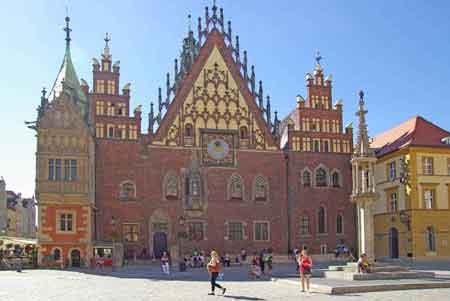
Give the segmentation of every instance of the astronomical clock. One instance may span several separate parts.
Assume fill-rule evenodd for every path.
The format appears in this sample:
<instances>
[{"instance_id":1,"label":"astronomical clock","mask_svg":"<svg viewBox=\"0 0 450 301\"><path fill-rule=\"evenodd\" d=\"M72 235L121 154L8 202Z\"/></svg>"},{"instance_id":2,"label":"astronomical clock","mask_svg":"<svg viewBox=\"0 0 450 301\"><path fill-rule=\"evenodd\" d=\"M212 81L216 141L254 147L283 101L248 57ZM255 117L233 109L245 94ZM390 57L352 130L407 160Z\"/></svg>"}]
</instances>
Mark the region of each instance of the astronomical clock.
<instances>
[{"instance_id":1,"label":"astronomical clock","mask_svg":"<svg viewBox=\"0 0 450 301\"><path fill-rule=\"evenodd\" d=\"M205 129L201 131L202 159L202 164L208 166L212 166L235 167L236 164L235 159L235 146L238 132L233 130L215 130Z\"/></svg>"}]
</instances>

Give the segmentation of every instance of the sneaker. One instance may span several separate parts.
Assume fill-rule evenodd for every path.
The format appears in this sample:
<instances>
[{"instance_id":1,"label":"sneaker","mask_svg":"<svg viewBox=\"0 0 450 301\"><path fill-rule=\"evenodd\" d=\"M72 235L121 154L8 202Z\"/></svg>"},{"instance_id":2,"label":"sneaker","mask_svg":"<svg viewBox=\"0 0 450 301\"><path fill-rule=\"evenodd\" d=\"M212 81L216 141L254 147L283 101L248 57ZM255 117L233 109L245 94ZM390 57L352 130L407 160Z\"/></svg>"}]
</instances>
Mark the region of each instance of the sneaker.
<instances>
[{"instance_id":1,"label":"sneaker","mask_svg":"<svg viewBox=\"0 0 450 301\"><path fill-rule=\"evenodd\" d=\"M223 288L222 291L222 295L225 295L226 289L227 288Z\"/></svg>"},{"instance_id":2,"label":"sneaker","mask_svg":"<svg viewBox=\"0 0 450 301\"><path fill-rule=\"evenodd\" d=\"M215 295L215 293L213 292L209 293L207 294L209 295Z\"/></svg>"}]
</instances>

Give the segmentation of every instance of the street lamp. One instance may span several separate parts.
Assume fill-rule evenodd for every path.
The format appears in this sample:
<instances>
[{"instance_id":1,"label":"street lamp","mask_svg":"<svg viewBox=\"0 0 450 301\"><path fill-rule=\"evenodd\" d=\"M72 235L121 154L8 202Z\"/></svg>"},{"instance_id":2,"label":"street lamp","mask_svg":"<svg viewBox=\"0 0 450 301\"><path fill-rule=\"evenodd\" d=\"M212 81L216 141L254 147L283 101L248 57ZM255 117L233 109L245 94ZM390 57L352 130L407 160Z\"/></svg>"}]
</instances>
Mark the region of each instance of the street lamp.
<instances>
[{"instance_id":1,"label":"street lamp","mask_svg":"<svg viewBox=\"0 0 450 301\"><path fill-rule=\"evenodd\" d=\"M286 182L286 187L287 217L287 232L288 236L287 241L288 256L289 256L291 249L291 206L289 188L289 144L287 143L285 147L283 149L283 153L285 161Z\"/></svg>"},{"instance_id":2,"label":"street lamp","mask_svg":"<svg viewBox=\"0 0 450 301\"><path fill-rule=\"evenodd\" d=\"M182 245L182 240L185 236L186 235L184 227L186 220L187 219L183 216L180 216L178 219L179 229L178 236L178 253L179 267L179 271L182 272L186 270L186 266L184 260L184 258L182 258L182 249L181 251Z\"/></svg>"},{"instance_id":3,"label":"street lamp","mask_svg":"<svg viewBox=\"0 0 450 301\"><path fill-rule=\"evenodd\" d=\"M116 257L115 250L115 244L116 226L116 219L113 215L111 218L111 219L112 233L111 238L112 236L112 271L114 271L115 257Z\"/></svg>"}]
</instances>

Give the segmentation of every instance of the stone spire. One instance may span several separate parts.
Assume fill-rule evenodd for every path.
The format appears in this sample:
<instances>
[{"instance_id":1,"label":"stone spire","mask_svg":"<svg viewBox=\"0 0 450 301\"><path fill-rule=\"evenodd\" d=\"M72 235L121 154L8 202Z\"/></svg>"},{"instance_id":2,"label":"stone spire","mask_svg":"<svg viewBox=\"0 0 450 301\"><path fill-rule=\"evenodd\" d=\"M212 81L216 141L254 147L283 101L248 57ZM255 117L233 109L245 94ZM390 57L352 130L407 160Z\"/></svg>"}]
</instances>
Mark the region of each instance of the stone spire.
<instances>
[{"instance_id":1,"label":"stone spire","mask_svg":"<svg viewBox=\"0 0 450 301\"><path fill-rule=\"evenodd\" d=\"M368 111L364 107L365 103L364 98L364 93L361 89L358 94L359 96L359 109L356 115L359 119L358 131L357 138L357 142L356 146L353 153L357 156L369 156L369 142L368 131L365 116Z\"/></svg>"}]
</instances>

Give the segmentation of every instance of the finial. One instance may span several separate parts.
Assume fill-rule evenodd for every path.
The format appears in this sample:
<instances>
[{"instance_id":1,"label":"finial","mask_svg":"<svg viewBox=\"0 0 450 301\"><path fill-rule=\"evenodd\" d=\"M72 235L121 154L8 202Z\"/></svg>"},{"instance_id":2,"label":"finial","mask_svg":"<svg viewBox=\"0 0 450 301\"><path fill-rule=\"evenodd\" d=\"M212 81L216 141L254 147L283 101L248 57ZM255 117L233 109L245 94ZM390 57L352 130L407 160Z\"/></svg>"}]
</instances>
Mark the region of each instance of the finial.
<instances>
[{"instance_id":1,"label":"finial","mask_svg":"<svg viewBox=\"0 0 450 301\"><path fill-rule=\"evenodd\" d=\"M360 102L364 102L364 91L363 90L359 90L358 94L360 98Z\"/></svg>"},{"instance_id":2,"label":"finial","mask_svg":"<svg viewBox=\"0 0 450 301\"><path fill-rule=\"evenodd\" d=\"M108 32L106 32L104 42L105 40L106 45L105 43L105 47L109 47L109 41L111 40Z\"/></svg>"},{"instance_id":3,"label":"finial","mask_svg":"<svg viewBox=\"0 0 450 301\"><path fill-rule=\"evenodd\" d=\"M42 94L42 98L45 98L47 92L45 87L43 87L41 92Z\"/></svg>"},{"instance_id":4,"label":"finial","mask_svg":"<svg viewBox=\"0 0 450 301\"><path fill-rule=\"evenodd\" d=\"M191 14L188 14L188 33L192 32L191 31Z\"/></svg>"},{"instance_id":5,"label":"finial","mask_svg":"<svg viewBox=\"0 0 450 301\"><path fill-rule=\"evenodd\" d=\"M213 0L213 8L216 7L216 0Z\"/></svg>"},{"instance_id":6,"label":"finial","mask_svg":"<svg viewBox=\"0 0 450 301\"><path fill-rule=\"evenodd\" d=\"M321 55L319 50L317 50L316 54L315 59L318 65L320 65L320 62L323 58Z\"/></svg>"},{"instance_id":7,"label":"finial","mask_svg":"<svg viewBox=\"0 0 450 301\"><path fill-rule=\"evenodd\" d=\"M65 37L66 43L66 47L69 48L70 46L71 37L70 36L70 32L73 30L70 27L70 18L67 13L66 18L65 16L66 27L63 29L66 33L66 39ZM68 11L67 6L66 8L66 12L69 12Z\"/></svg>"}]
</instances>

